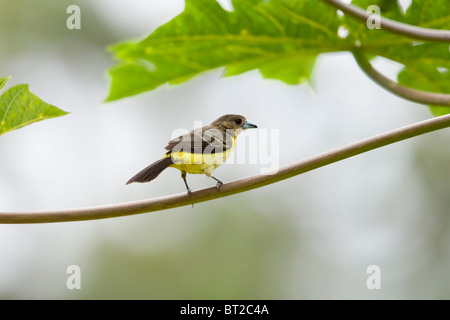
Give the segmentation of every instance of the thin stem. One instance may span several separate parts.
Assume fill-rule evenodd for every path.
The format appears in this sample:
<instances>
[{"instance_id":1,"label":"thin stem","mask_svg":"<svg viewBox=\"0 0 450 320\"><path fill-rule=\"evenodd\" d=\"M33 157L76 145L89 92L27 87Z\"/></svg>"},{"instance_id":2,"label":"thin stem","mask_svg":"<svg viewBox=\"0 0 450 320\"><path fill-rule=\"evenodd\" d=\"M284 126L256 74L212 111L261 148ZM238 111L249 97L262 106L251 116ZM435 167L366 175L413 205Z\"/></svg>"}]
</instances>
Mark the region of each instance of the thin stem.
<instances>
[{"instance_id":1,"label":"thin stem","mask_svg":"<svg viewBox=\"0 0 450 320\"><path fill-rule=\"evenodd\" d=\"M450 42L450 30L441 30L425 28L406 24L382 17L380 17L380 27L389 31L416 39L431 41ZM356 6L344 3L339 0L321 0L324 2L359 20L366 22L370 18L372 14L367 12Z\"/></svg>"},{"instance_id":2,"label":"thin stem","mask_svg":"<svg viewBox=\"0 0 450 320\"><path fill-rule=\"evenodd\" d=\"M327 165L360 154L397 142L437 130L450 127L450 114L427 120L403 127L356 142L282 167L275 173L271 175L256 175L221 185L220 191L215 187L195 191L187 195L186 193L140 201L107 206L67 210L32 212L9 212L0 213L0 222L5 224L61 222L100 219L164 210L193 204L231 195L269 185Z\"/></svg>"},{"instance_id":3,"label":"thin stem","mask_svg":"<svg viewBox=\"0 0 450 320\"><path fill-rule=\"evenodd\" d=\"M391 92L401 97L414 102L430 105L450 106L450 94L435 93L418 90L398 84L375 70L360 50L355 49L352 52L355 59L359 66L366 74L370 78L382 87Z\"/></svg>"}]
</instances>

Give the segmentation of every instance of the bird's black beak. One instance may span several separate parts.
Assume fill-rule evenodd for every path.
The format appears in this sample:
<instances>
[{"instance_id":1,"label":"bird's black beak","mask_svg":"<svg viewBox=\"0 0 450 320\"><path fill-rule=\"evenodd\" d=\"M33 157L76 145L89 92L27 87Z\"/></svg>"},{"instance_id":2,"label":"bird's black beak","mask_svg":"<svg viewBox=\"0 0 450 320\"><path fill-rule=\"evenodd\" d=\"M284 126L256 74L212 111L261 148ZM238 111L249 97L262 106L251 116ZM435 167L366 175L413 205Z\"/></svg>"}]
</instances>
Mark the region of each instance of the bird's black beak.
<instances>
[{"instance_id":1,"label":"bird's black beak","mask_svg":"<svg viewBox=\"0 0 450 320\"><path fill-rule=\"evenodd\" d=\"M243 126L242 128L244 129L257 128L258 128L257 125L253 124L252 122L246 121Z\"/></svg>"}]
</instances>

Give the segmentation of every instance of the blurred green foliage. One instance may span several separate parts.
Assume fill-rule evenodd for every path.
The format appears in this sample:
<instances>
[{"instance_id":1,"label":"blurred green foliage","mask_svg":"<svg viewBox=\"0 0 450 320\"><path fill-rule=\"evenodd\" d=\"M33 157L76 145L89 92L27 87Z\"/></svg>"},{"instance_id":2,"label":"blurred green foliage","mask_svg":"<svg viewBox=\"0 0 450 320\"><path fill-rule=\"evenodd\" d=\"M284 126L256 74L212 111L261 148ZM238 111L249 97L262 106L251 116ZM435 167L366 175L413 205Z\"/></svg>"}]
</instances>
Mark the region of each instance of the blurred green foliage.
<instances>
[{"instance_id":1,"label":"blurred green foliage","mask_svg":"<svg viewBox=\"0 0 450 320\"><path fill-rule=\"evenodd\" d=\"M302 247L298 235L292 227L284 223L286 216L281 204L279 212L273 212L273 216L263 215L243 201L230 200L209 212L197 207L189 213L194 221L200 221L200 225L185 225L195 230L195 234L179 237L172 235L178 228L165 228L163 238L178 238L174 241L169 240L170 245L152 241L153 237L144 234L156 229L149 225L135 228L133 238L140 241L134 250L117 242L105 242L97 247L93 255L96 259L96 264L86 276L86 284L80 293L82 298L91 298L102 297L108 299L280 299L285 297L284 289L295 258L289 252L298 250ZM205 222L200 220L206 215L210 216Z\"/></svg>"}]
</instances>

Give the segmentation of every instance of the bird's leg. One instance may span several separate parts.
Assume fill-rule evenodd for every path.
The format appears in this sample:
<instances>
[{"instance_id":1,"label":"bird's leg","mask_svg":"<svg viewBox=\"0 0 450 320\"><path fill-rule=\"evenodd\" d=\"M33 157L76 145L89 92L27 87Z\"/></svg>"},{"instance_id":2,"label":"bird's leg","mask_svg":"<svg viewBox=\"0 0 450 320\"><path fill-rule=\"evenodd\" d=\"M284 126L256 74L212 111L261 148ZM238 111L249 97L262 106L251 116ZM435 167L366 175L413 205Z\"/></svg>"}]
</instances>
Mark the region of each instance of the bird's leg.
<instances>
[{"instance_id":1,"label":"bird's leg","mask_svg":"<svg viewBox=\"0 0 450 320\"><path fill-rule=\"evenodd\" d=\"M186 177L186 173L185 171L181 171L181 176L185 184L187 191L188 196L192 191L188 185L187 182Z\"/></svg>"},{"instance_id":2,"label":"bird's leg","mask_svg":"<svg viewBox=\"0 0 450 320\"><path fill-rule=\"evenodd\" d=\"M219 190L220 192L220 187L223 183L221 180L211 175L211 179L212 178L217 181L216 187L218 191Z\"/></svg>"}]
</instances>

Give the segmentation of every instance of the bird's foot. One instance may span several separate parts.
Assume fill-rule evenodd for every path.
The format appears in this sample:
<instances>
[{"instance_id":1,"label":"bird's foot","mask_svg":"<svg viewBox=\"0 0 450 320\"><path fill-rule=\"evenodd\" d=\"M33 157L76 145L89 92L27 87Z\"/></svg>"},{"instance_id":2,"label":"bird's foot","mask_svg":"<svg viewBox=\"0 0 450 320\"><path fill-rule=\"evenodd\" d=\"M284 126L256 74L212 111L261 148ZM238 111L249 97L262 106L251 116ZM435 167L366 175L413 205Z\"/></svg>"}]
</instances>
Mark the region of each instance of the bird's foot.
<instances>
[{"instance_id":1,"label":"bird's foot","mask_svg":"<svg viewBox=\"0 0 450 320\"><path fill-rule=\"evenodd\" d=\"M217 190L220 191L220 188L223 183L221 180L211 175L210 177L214 179L214 181L215 179L217 183L216 186Z\"/></svg>"}]
</instances>

